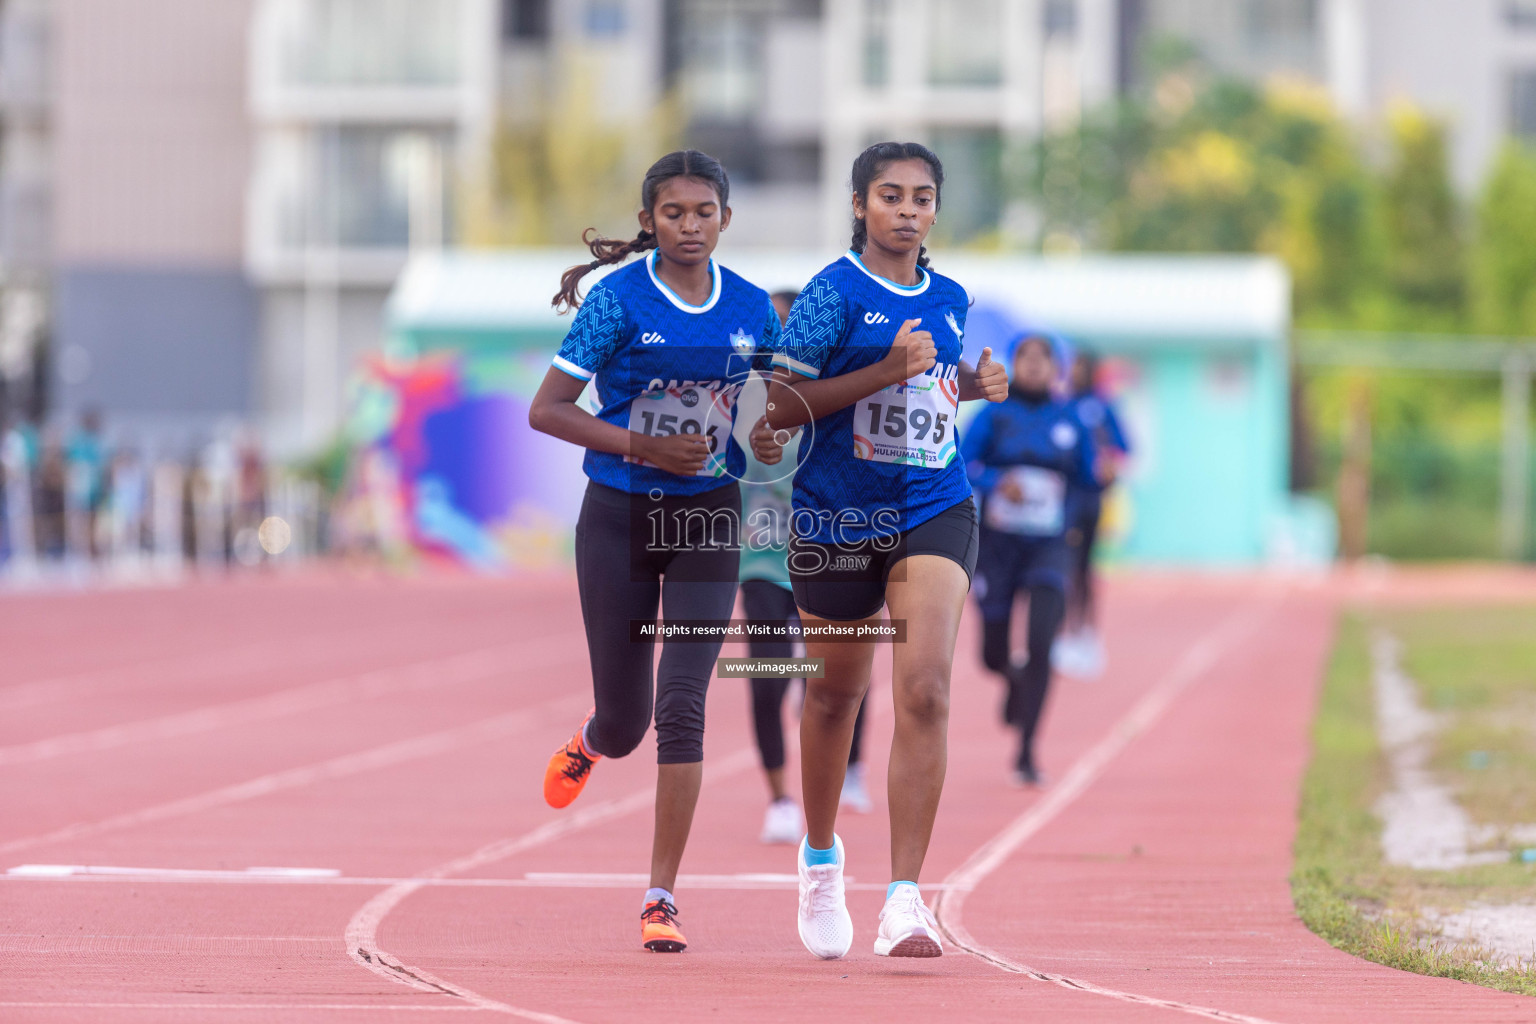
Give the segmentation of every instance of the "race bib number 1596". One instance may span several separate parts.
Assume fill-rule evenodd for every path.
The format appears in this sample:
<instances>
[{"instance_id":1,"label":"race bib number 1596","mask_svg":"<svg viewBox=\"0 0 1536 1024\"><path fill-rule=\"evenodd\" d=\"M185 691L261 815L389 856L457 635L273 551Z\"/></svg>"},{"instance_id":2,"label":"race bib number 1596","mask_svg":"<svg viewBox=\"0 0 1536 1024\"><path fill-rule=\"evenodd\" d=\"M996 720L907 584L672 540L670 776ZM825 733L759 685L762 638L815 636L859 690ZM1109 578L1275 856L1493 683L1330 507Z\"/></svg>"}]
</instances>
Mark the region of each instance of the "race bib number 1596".
<instances>
[{"instance_id":1,"label":"race bib number 1596","mask_svg":"<svg viewBox=\"0 0 1536 1024\"><path fill-rule=\"evenodd\" d=\"M710 454L703 468L694 475L720 477L726 473L726 448L734 422L735 402L738 388L718 382L691 383L647 391L633 398L630 409L629 429L650 436L667 436L675 434L700 434L707 440ZM626 461L647 466L652 464L634 456L626 456Z\"/></svg>"}]
</instances>

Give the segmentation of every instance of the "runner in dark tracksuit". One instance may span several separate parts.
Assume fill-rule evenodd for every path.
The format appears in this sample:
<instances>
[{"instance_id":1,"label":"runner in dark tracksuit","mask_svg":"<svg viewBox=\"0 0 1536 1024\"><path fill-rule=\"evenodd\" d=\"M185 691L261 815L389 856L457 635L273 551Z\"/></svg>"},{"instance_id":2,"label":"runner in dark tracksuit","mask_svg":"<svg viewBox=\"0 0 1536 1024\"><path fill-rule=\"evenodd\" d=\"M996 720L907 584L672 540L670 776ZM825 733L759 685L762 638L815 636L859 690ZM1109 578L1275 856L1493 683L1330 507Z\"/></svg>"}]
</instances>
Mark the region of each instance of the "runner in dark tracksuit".
<instances>
[{"instance_id":1,"label":"runner in dark tracksuit","mask_svg":"<svg viewBox=\"0 0 1536 1024\"><path fill-rule=\"evenodd\" d=\"M1020 745L1015 767L1019 783L1034 785L1041 779L1034 757L1034 737L1051 676L1050 649L1063 617L1071 557L1066 535L1073 514L1068 495L1094 478L1094 442L1069 404L1054 397L1050 388L1057 375L1058 355L1047 337L1027 334L1016 343L1010 358L1010 392L1006 402L982 408L963 435L961 451L982 505L977 577L973 591L983 618L983 662L1006 679L1005 720L1020 730ZM1010 628L1014 601L1022 591L1029 601L1026 659L1016 662L1010 649Z\"/></svg>"}]
</instances>

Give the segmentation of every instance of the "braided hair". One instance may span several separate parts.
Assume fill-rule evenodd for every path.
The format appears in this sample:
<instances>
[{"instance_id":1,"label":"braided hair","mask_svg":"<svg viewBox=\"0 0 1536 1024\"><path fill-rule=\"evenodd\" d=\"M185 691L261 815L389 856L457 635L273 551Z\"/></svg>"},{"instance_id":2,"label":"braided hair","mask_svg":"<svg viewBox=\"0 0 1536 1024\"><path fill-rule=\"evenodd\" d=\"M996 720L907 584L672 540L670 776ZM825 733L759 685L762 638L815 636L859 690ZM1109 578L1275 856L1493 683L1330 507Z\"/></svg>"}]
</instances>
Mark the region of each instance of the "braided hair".
<instances>
[{"instance_id":1,"label":"braided hair","mask_svg":"<svg viewBox=\"0 0 1536 1024\"><path fill-rule=\"evenodd\" d=\"M631 255L656 248L657 240L654 233L643 229L631 240L612 239L598 235L595 228L588 228L581 237L594 258L590 263L576 265L566 270L562 276L559 290L551 301L558 312L567 312L579 306L581 299L578 288L583 277L602 266L622 263ZM697 150L683 150L670 153L656 161L647 171L641 186L642 207L648 214L653 212L656 197L663 185L677 177L694 178L713 186L722 208L728 204L729 182L723 166L714 158Z\"/></svg>"},{"instance_id":2,"label":"braided hair","mask_svg":"<svg viewBox=\"0 0 1536 1024\"><path fill-rule=\"evenodd\" d=\"M906 160L921 160L927 164L934 180L935 188L935 212L939 207L944 176L941 162L934 152L921 144L913 142L881 142L868 147L854 161L851 177L852 190L867 210L869 188L876 176L890 164ZM850 249L862 255L867 241L867 227L864 218L854 217ZM925 246L920 246L917 264L926 268L930 266Z\"/></svg>"}]
</instances>

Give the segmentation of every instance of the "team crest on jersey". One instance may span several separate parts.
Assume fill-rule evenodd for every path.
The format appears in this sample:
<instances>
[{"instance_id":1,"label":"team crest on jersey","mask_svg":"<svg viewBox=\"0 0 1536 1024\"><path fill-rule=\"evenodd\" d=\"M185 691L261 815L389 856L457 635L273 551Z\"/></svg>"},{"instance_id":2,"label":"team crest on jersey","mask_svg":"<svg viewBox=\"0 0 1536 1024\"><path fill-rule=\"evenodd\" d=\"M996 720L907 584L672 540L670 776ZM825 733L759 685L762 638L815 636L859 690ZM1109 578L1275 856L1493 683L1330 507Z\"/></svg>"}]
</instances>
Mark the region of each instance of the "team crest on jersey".
<instances>
[{"instance_id":1,"label":"team crest on jersey","mask_svg":"<svg viewBox=\"0 0 1536 1024\"><path fill-rule=\"evenodd\" d=\"M1058 448L1065 449L1071 448L1076 442L1078 436L1076 428L1065 422L1059 422L1053 426L1050 436L1053 442Z\"/></svg>"},{"instance_id":2,"label":"team crest on jersey","mask_svg":"<svg viewBox=\"0 0 1536 1024\"><path fill-rule=\"evenodd\" d=\"M963 338L963 332L959 326L957 321L952 311L946 311L945 316L945 321L958 338Z\"/></svg>"},{"instance_id":3,"label":"team crest on jersey","mask_svg":"<svg viewBox=\"0 0 1536 1024\"><path fill-rule=\"evenodd\" d=\"M757 346L755 336L748 334L743 328L739 328L730 335L730 341L736 353L745 354L755 351Z\"/></svg>"}]
</instances>

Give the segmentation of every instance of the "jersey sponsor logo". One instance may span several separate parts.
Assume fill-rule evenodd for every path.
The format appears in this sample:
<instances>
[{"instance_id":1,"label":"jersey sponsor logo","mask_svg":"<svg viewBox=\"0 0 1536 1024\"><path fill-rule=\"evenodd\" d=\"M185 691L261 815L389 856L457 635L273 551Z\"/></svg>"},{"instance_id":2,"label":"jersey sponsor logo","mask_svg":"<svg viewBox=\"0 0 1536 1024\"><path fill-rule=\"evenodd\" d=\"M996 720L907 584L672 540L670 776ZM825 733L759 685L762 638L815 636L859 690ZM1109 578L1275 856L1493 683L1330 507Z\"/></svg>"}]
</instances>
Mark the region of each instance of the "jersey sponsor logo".
<instances>
[{"instance_id":1,"label":"jersey sponsor logo","mask_svg":"<svg viewBox=\"0 0 1536 1024\"><path fill-rule=\"evenodd\" d=\"M963 332L959 326L957 321L952 311L946 311L945 316L945 320L948 325L955 334L957 338L963 338Z\"/></svg>"},{"instance_id":2,"label":"jersey sponsor logo","mask_svg":"<svg viewBox=\"0 0 1536 1024\"><path fill-rule=\"evenodd\" d=\"M642 344L657 344L665 342L665 338L659 332L653 331L643 333L641 339Z\"/></svg>"},{"instance_id":3,"label":"jersey sponsor logo","mask_svg":"<svg viewBox=\"0 0 1536 1024\"><path fill-rule=\"evenodd\" d=\"M1051 440L1058 448L1065 449L1071 448L1077 441L1078 434L1076 428L1066 422L1059 422L1053 426L1050 434Z\"/></svg>"},{"instance_id":4,"label":"jersey sponsor logo","mask_svg":"<svg viewBox=\"0 0 1536 1024\"><path fill-rule=\"evenodd\" d=\"M882 313L876 312L868 312L864 314L863 320L866 324L873 325L891 323L890 319Z\"/></svg>"}]
</instances>

